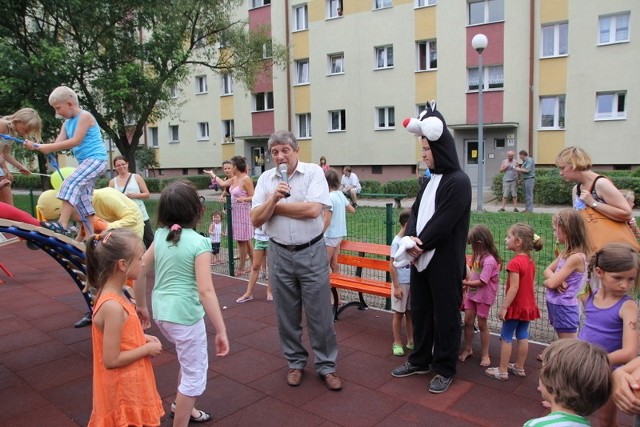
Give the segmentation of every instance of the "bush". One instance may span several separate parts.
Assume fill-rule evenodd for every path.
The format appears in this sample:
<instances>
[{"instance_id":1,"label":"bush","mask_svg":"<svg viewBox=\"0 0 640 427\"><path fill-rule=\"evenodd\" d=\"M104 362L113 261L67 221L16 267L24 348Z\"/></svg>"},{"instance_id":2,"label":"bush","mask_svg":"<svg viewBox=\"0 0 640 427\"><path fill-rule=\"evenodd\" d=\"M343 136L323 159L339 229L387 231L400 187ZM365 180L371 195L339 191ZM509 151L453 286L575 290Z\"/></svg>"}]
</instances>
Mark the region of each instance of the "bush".
<instances>
[{"instance_id":1,"label":"bush","mask_svg":"<svg viewBox=\"0 0 640 427\"><path fill-rule=\"evenodd\" d=\"M360 180L360 183L362 188L362 192L365 193L382 193L383 191L383 184L378 181L368 180Z\"/></svg>"},{"instance_id":2,"label":"bush","mask_svg":"<svg viewBox=\"0 0 640 427\"><path fill-rule=\"evenodd\" d=\"M403 180L395 181L390 181L384 184L384 193L391 194L405 194L409 197L416 197L420 189L419 184L417 178L411 178Z\"/></svg>"},{"instance_id":3,"label":"bush","mask_svg":"<svg viewBox=\"0 0 640 427\"><path fill-rule=\"evenodd\" d=\"M23 175L17 172L13 174L13 180L12 187L19 189L40 189L42 186L42 178L48 181L48 177L42 177L38 175Z\"/></svg>"}]
</instances>

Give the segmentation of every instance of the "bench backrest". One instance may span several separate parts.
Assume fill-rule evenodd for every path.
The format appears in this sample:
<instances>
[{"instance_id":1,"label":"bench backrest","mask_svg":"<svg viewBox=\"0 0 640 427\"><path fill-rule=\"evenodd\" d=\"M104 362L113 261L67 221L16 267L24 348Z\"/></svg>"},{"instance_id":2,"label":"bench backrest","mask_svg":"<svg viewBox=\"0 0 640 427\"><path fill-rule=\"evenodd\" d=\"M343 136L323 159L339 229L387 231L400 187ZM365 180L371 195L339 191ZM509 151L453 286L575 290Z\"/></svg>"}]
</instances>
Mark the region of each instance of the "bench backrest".
<instances>
[{"instance_id":1,"label":"bench backrest","mask_svg":"<svg viewBox=\"0 0 640 427\"><path fill-rule=\"evenodd\" d=\"M389 272L390 268L388 257L390 256L390 246L380 244L350 241L348 240L342 240L340 248L340 252L337 260L339 264L354 266L360 268L364 268ZM355 252L355 254L348 254L344 251ZM373 255L377 255L377 257L370 257Z\"/></svg>"}]
</instances>

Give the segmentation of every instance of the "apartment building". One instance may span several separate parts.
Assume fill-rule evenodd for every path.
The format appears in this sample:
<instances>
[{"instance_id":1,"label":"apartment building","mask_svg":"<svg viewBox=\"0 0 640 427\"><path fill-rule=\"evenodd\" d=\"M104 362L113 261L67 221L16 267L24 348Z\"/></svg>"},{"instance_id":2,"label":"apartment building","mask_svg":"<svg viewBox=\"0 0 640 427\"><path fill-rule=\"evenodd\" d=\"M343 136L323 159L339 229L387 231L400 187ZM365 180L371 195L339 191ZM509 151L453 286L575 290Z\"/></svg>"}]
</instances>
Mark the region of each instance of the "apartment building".
<instances>
[{"instance_id":1,"label":"apartment building","mask_svg":"<svg viewBox=\"0 0 640 427\"><path fill-rule=\"evenodd\" d=\"M260 77L252 91L235 85L230 77L196 69L191 79L175 90L177 105L174 113L148 128L148 144L158 149L161 175L193 174L204 168L216 167L235 154L245 156L254 175L272 166L265 144L273 130L290 129L299 138L302 161L318 162L321 155L333 166L351 165L361 179L391 180L413 176L419 153L416 139L402 127L403 118L416 116L426 103L435 99L455 137L461 164L475 184L478 164L479 56L470 43L479 32L487 36L488 45L482 54L485 175L484 185L489 185L507 151L526 149L540 165L553 165L558 150L571 144L585 147L599 167L622 169L638 167L640 160L634 137L640 134L640 81L633 70L640 64L640 3L635 0L584 1L574 0L465 0L250 0L237 12L251 27L269 24L273 41L289 46L291 61L286 69L274 68ZM265 62L269 60L269 46L264 47Z\"/></svg>"}]
</instances>

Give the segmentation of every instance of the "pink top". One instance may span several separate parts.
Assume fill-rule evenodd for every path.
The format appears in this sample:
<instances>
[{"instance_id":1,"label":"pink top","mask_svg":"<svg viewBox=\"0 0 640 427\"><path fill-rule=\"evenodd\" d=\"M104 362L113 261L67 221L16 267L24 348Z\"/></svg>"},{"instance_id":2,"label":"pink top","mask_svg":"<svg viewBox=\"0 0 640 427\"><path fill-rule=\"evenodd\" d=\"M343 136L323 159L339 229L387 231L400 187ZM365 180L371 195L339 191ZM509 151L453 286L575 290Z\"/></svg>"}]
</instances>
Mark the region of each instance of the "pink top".
<instances>
[{"instance_id":1,"label":"pink top","mask_svg":"<svg viewBox=\"0 0 640 427\"><path fill-rule=\"evenodd\" d=\"M470 280L475 280L480 279L485 285L481 287L469 287L467 297L472 301L485 304L492 305L495 301L497 293L499 280L499 267L497 261L492 255L489 254L480 260L475 260L471 267L471 273Z\"/></svg>"}]
</instances>

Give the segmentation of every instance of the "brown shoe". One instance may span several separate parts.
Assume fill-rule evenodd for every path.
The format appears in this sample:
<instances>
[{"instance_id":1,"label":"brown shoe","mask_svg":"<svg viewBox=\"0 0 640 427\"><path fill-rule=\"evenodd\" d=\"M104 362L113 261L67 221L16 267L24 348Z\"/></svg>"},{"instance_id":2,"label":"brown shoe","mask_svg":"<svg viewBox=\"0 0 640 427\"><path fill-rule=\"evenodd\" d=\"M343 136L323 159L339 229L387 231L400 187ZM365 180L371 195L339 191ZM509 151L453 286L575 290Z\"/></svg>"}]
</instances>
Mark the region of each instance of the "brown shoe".
<instances>
[{"instance_id":1,"label":"brown shoe","mask_svg":"<svg viewBox=\"0 0 640 427\"><path fill-rule=\"evenodd\" d=\"M302 381L303 371L302 369L289 369L288 373L287 374L287 383L291 386L298 386L300 385Z\"/></svg>"},{"instance_id":2,"label":"brown shoe","mask_svg":"<svg viewBox=\"0 0 640 427\"><path fill-rule=\"evenodd\" d=\"M323 376L326 385L328 389L333 391L337 391L341 390L343 386L342 381L335 373L329 373Z\"/></svg>"}]
</instances>

